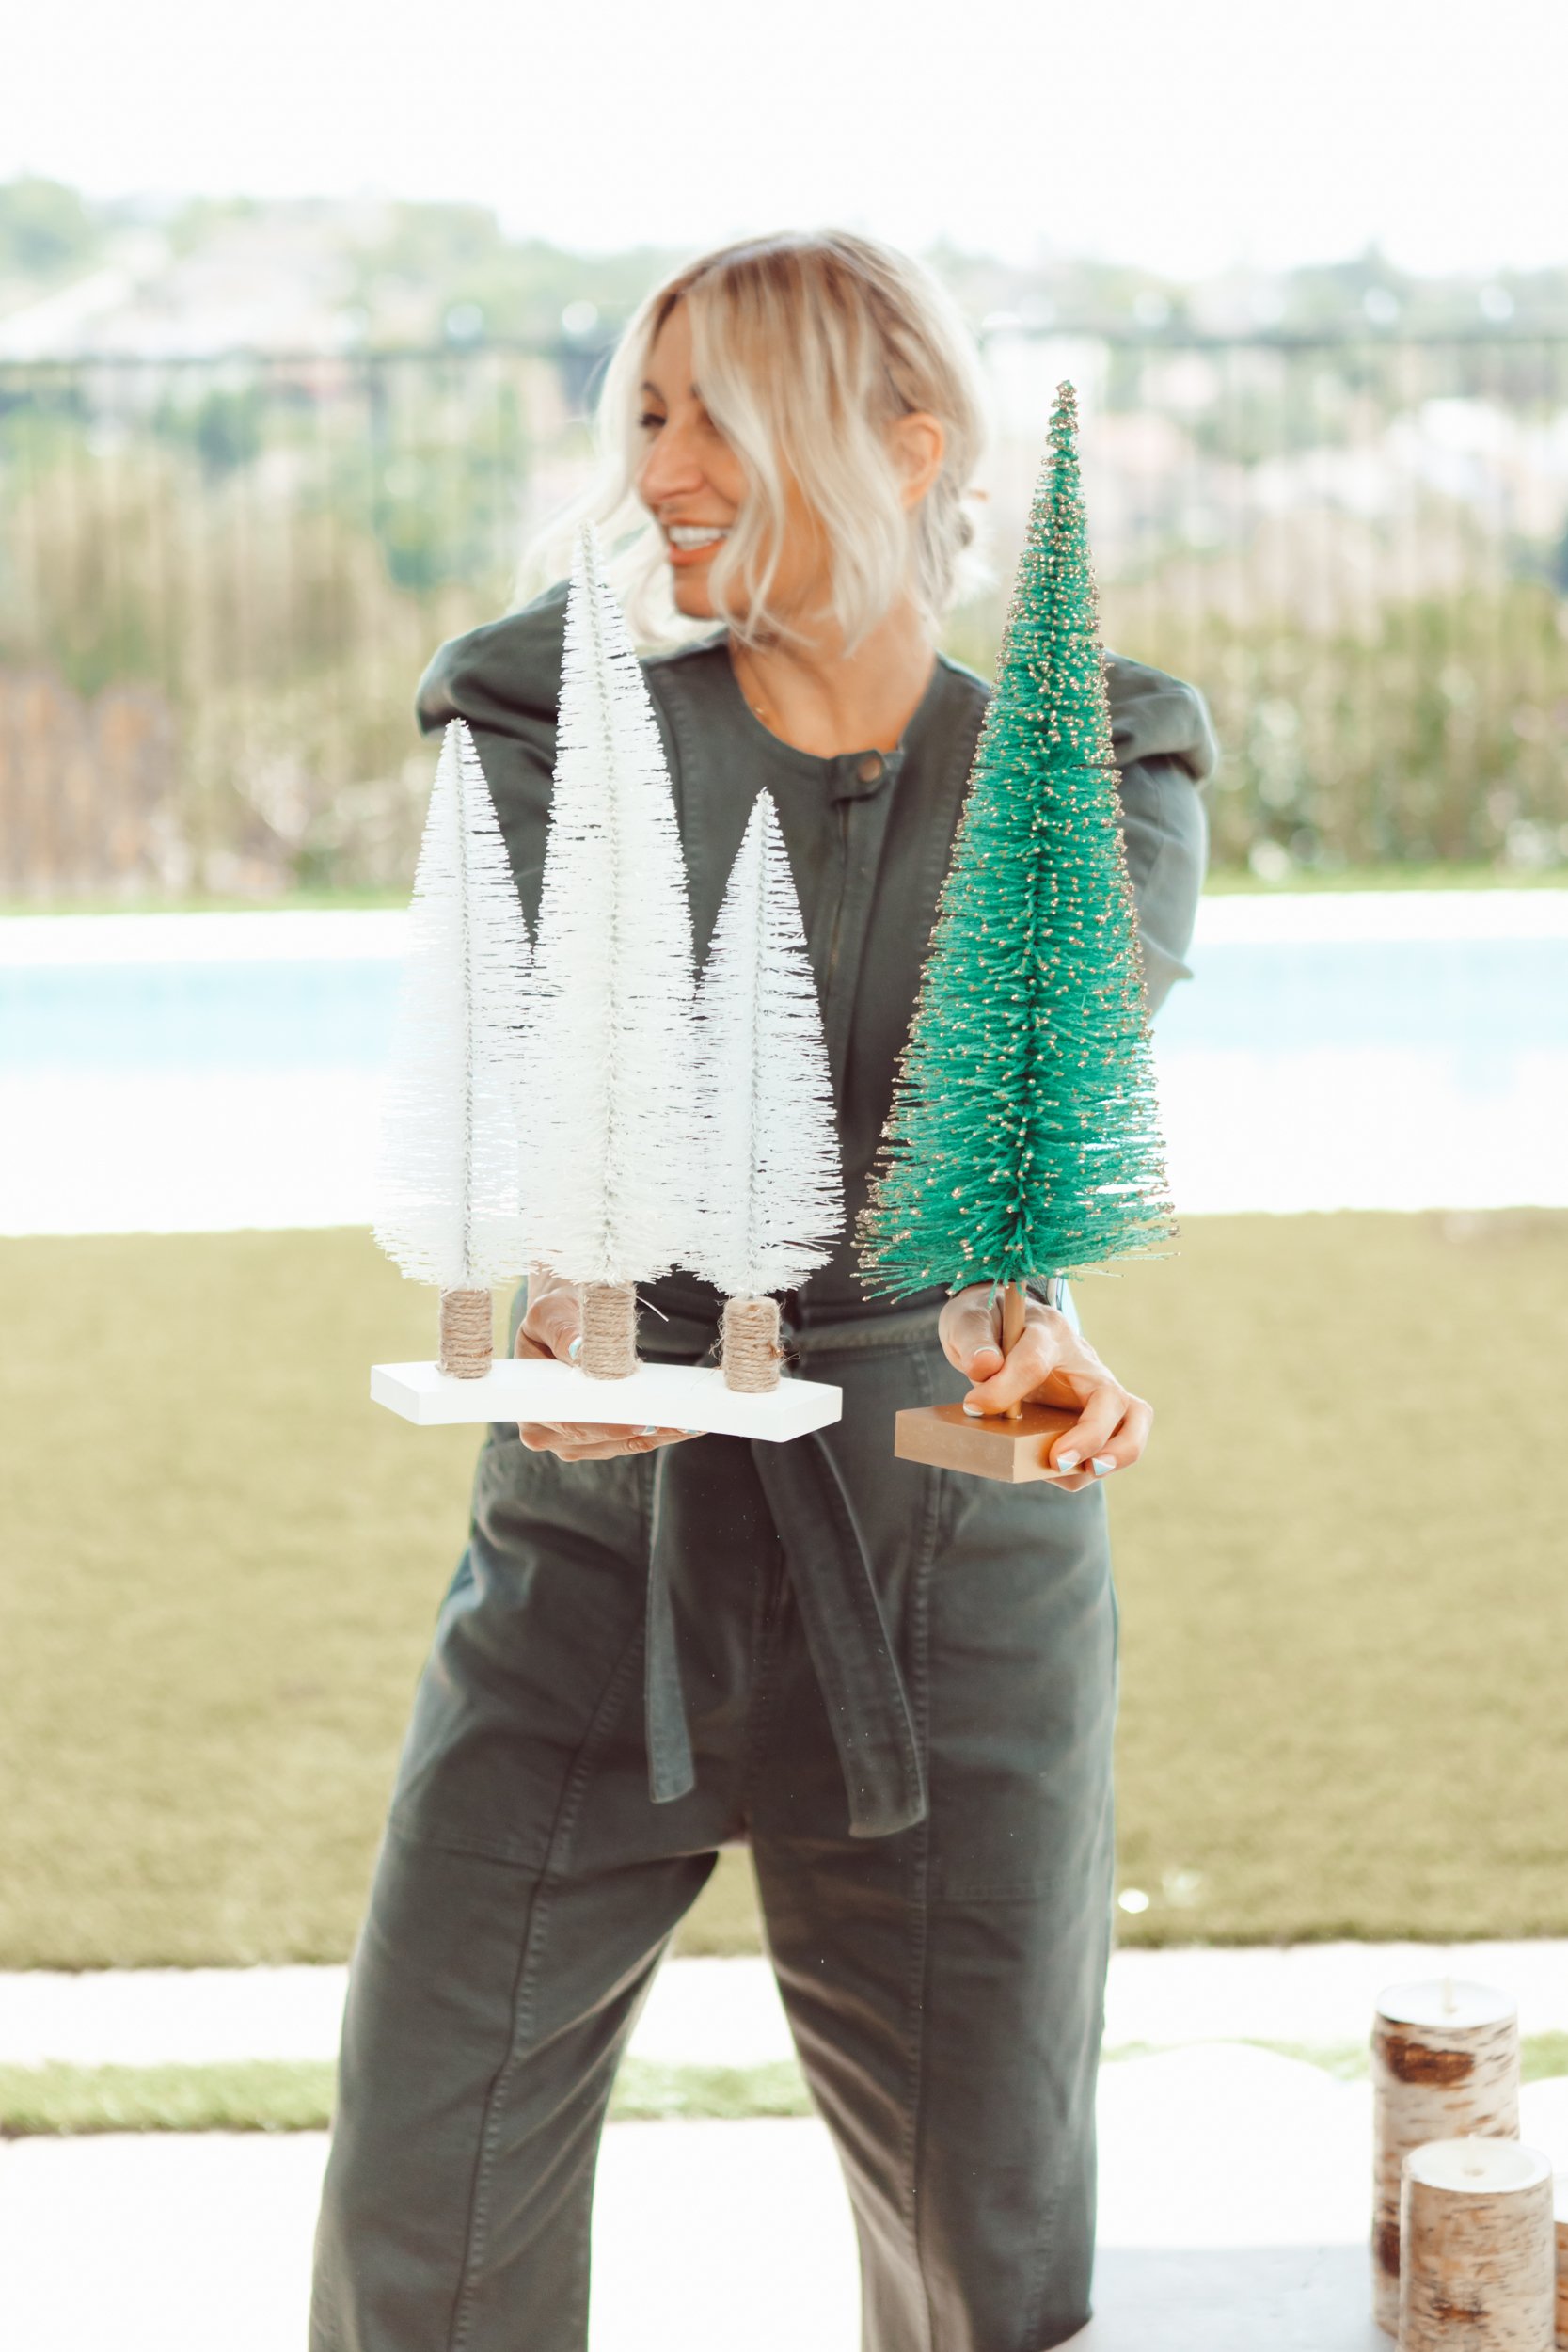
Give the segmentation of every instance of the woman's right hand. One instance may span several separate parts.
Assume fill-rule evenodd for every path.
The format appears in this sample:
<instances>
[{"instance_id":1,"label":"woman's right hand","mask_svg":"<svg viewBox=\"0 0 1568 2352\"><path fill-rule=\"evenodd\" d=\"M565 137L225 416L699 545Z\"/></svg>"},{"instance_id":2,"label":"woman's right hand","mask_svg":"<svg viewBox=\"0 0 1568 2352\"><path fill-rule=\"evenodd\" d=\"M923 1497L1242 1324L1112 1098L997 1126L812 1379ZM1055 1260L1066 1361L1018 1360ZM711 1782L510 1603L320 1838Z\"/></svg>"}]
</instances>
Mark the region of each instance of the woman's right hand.
<instances>
[{"instance_id":1,"label":"woman's right hand","mask_svg":"<svg viewBox=\"0 0 1568 2352\"><path fill-rule=\"evenodd\" d=\"M548 1359L575 1362L580 1345L581 1302L578 1287L546 1273L530 1272L528 1309L518 1328L514 1352L518 1359ZM528 1450L554 1452L562 1461L589 1461L641 1454L696 1433L651 1427L630 1430L624 1424L519 1422L517 1434Z\"/></svg>"},{"instance_id":2,"label":"woman's right hand","mask_svg":"<svg viewBox=\"0 0 1568 2352\"><path fill-rule=\"evenodd\" d=\"M968 1416L1001 1415L1016 1403L1033 1402L1071 1409L1078 1419L1047 1445L1042 1465L1049 1479L1064 1491L1076 1491L1095 1485L1114 1471L1135 1465L1147 1446L1153 1418L1152 1407L1121 1385L1066 1315L1032 1297L1027 1302L1023 1330L1006 1358L1001 1344L1001 1302L992 1285L970 1285L947 1298L939 1319L939 1340L949 1362L974 1384L961 1407Z\"/></svg>"}]
</instances>

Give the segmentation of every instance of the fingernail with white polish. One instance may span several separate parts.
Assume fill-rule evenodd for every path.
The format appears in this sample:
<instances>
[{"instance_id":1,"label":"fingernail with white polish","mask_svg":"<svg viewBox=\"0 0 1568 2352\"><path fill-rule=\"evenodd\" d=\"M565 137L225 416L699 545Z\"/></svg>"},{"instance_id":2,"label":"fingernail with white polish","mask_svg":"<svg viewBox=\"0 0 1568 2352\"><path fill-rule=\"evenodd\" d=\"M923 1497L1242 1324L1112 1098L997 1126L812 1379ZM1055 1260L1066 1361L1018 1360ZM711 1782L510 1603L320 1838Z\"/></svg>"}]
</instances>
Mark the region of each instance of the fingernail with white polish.
<instances>
[{"instance_id":1,"label":"fingernail with white polish","mask_svg":"<svg viewBox=\"0 0 1568 2352\"><path fill-rule=\"evenodd\" d=\"M965 1402L961 1408L966 1417L974 1418L983 1418L984 1414L980 1406Z\"/></svg>"},{"instance_id":2,"label":"fingernail with white polish","mask_svg":"<svg viewBox=\"0 0 1568 2352\"><path fill-rule=\"evenodd\" d=\"M1070 1471L1078 1467L1081 1457L1076 1452L1067 1452L1058 1454L1055 1458L1053 1467L1060 1471Z\"/></svg>"},{"instance_id":3,"label":"fingernail with white polish","mask_svg":"<svg viewBox=\"0 0 1568 2352\"><path fill-rule=\"evenodd\" d=\"M569 1360L576 1362L582 1345L582 1337L580 1333L570 1342L567 1353Z\"/></svg>"},{"instance_id":4,"label":"fingernail with white polish","mask_svg":"<svg viewBox=\"0 0 1568 2352\"><path fill-rule=\"evenodd\" d=\"M1093 1457L1092 1468L1097 1475L1104 1475L1114 1470L1117 1466L1114 1457L1104 1456Z\"/></svg>"},{"instance_id":5,"label":"fingernail with white polish","mask_svg":"<svg viewBox=\"0 0 1568 2352\"><path fill-rule=\"evenodd\" d=\"M641 1428L638 1434L645 1437L657 1434L657 1424L646 1424Z\"/></svg>"}]
</instances>

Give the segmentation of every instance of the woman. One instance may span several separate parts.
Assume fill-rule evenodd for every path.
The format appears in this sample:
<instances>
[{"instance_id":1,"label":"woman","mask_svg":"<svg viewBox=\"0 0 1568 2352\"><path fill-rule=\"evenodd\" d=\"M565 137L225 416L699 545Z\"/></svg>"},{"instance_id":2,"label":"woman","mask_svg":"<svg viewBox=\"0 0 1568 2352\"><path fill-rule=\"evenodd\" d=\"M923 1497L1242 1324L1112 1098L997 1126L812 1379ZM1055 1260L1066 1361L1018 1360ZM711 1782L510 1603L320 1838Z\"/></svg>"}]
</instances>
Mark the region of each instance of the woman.
<instances>
[{"instance_id":1,"label":"woman","mask_svg":"<svg viewBox=\"0 0 1568 2352\"><path fill-rule=\"evenodd\" d=\"M890 1309L863 1295L847 1243L784 1309L793 1350L845 1391L841 1424L792 1447L578 1425L493 1429L479 1461L472 1527L420 1691L353 1977L317 2261L316 2352L579 2352L586 2333L589 2215L595 2152L617 2058L669 1938L729 1842L752 1846L774 1964L814 2096L838 2141L859 2227L868 2352L1041 2352L1086 2319L1094 2217L1093 2100L1110 1918L1115 1625L1101 1484L1142 1454L1150 1419L1055 1307L1038 1300L1006 1362L983 1290ZM852 1215L865 1195L986 698L983 685L933 649L968 529L963 500L981 438L975 364L962 328L923 271L859 237L786 235L714 253L656 292L631 325L607 379L601 420L648 521L646 549L684 619L721 626L644 668L673 775L701 948L756 791L773 791L800 898L828 1037ZM1112 657L1108 671L1126 836L1152 998L1180 974L1204 859L1199 784L1213 755L1201 702L1175 680ZM473 728L531 921L536 914L549 798L564 599L562 590L443 650L420 690L427 729L461 714ZM1079 1409L1052 1480L1017 1491L893 1460L894 1409L951 1397L992 1412L1024 1395ZM695 1359L710 1343L720 1302L681 1274L654 1286L643 1352ZM578 1329L576 1293L540 1277L515 1328L519 1354L569 1356Z\"/></svg>"}]
</instances>

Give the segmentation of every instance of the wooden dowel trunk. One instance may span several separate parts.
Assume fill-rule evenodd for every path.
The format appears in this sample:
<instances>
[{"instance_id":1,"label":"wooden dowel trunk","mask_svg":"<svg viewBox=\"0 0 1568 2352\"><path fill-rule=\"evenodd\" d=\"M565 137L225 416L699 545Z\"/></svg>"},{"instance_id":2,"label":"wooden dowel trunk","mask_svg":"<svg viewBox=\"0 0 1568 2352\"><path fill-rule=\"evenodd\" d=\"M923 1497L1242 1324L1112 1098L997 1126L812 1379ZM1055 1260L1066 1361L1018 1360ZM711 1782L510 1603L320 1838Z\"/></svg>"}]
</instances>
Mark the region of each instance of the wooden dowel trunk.
<instances>
[{"instance_id":1,"label":"wooden dowel trunk","mask_svg":"<svg viewBox=\"0 0 1568 2352\"><path fill-rule=\"evenodd\" d=\"M1005 1358L1009 1357L1023 1333L1026 1318L1026 1295L1022 1285L1006 1285L1002 1294L1002 1347ZM1025 1408L1021 1403L1008 1406L1006 1418L1012 1422L1020 1421Z\"/></svg>"}]
</instances>

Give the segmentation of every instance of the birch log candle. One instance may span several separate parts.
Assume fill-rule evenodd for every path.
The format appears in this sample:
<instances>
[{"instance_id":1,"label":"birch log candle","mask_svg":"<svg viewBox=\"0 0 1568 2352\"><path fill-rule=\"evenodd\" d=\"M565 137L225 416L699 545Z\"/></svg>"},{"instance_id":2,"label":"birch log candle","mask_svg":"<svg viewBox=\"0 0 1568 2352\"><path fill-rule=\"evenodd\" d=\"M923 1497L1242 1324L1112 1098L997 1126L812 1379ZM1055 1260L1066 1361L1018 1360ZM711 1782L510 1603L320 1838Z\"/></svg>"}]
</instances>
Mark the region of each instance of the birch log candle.
<instances>
[{"instance_id":1,"label":"birch log candle","mask_svg":"<svg viewBox=\"0 0 1568 2352\"><path fill-rule=\"evenodd\" d=\"M1556 2183L1555 2190L1556 2284L1556 2352L1568 2352L1568 2178Z\"/></svg>"},{"instance_id":2,"label":"birch log candle","mask_svg":"<svg viewBox=\"0 0 1568 2352\"><path fill-rule=\"evenodd\" d=\"M1372 2232L1374 2313L1378 2326L1392 2336L1399 2325L1401 2173L1405 2155L1428 2142L1475 2137L1516 2139L1519 2127L1519 2050L1516 2006L1505 1993L1473 1982L1448 1979L1400 1984L1386 1989L1378 2001L1372 2042L1374 2101L1374 2203Z\"/></svg>"},{"instance_id":3,"label":"birch log candle","mask_svg":"<svg viewBox=\"0 0 1568 2352\"><path fill-rule=\"evenodd\" d=\"M1556 2266L1552 2169L1548 2157L1515 2141L1479 2137L1440 2141L1413 2151L1404 2160L1401 2205L1402 2270L1399 2304L1399 2352L1554 2352Z\"/></svg>"}]
</instances>

